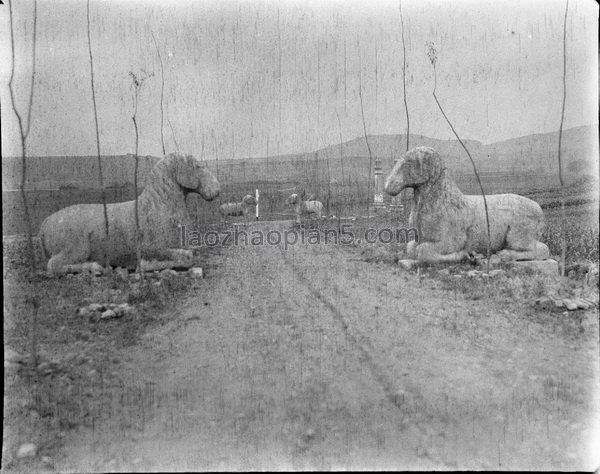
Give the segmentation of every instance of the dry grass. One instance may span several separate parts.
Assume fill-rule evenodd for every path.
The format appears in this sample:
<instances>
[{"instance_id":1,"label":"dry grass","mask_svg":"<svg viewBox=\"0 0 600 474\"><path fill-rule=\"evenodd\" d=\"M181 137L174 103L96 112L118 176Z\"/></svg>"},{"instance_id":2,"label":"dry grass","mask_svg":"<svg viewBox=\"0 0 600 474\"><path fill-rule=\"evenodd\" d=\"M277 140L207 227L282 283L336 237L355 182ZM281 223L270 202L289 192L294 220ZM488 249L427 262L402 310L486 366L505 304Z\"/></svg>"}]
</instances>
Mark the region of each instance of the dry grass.
<instances>
[{"instance_id":1,"label":"dry grass","mask_svg":"<svg viewBox=\"0 0 600 474\"><path fill-rule=\"evenodd\" d=\"M26 357L23 362L5 370L4 389L5 396L3 468L10 470L15 461L11 455L22 442L33 442L39 449L38 463L45 454L52 455L61 443L66 431L82 426L92 427L107 414L107 408L102 402L113 388L124 384L112 369L120 362L119 351L136 343L150 326L162 323L163 312L185 295L193 285L198 284L184 274L165 277L155 274L140 284L133 275L125 279L115 273L106 276L70 275L58 278L49 278L40 273L32 276L23 269L25 243L19 240L4 244L4 346ZM136 312L114 320L98 321L79 315L77 309L91 303L119 303L128 302L136 307ZM33 369L27 358L31 345L31 316L33 309L31 295L36 295L40 305L38 315L37 343L39 358L37 369ZM24 470L36 470L40 467L20 462L18 468Z\"/></svg>"}]
</instances>

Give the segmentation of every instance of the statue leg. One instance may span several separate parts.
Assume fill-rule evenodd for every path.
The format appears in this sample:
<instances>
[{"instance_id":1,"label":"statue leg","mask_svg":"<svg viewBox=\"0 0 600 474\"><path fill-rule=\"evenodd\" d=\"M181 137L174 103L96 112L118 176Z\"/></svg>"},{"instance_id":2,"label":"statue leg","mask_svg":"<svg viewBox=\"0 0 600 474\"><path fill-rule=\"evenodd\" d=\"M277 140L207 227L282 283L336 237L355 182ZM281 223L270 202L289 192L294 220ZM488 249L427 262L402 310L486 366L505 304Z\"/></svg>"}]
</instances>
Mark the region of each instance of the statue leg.
<instances>
[{"instance_id":1,"label":"statue leg","mask_svg":"<svg viewBox=\"0 0 600 474\"><path fill-rule=\"evenodd\" d=\"M444 246L437 243L426 242L418 245L416 248L416 259L423 262L432 263L459 263L469 259L469 254L464 250L448 253L442 253L440 247Z\"/></svg>"},{"instance_id":2,"label":"statue leg","mask_svg":"<svg viewBox=\"0 0 600 474\"><path fill-rule=\"evenodd\" d=\"M505 262L509 261L524 260L545 260L549 258L550 254L549 249L546 244L535 240L530 249L524 250L517 250L509 248L501 250L498 254L501 260Z\"/></svg>"},{"instance_id":3,"label":"statue leg","mask_svg":"<svg viewBox=\"0 0 600 474\"><path fill-rule=\"evenodd\" d=\"M51 275L56 275L68 273L77 273L85 271L90 271L90 262L87 261L90 255L90 243L88 238L82 238L77 242L71 242L72 248L64 249L57 254L52 256L47 263L47 272ZM95 266L92 271L98 270Z\"/></svg>"},{"instance_id":4,"label":"statue leg","mask_svg":"<svg viewBox=\"0 0 600 474\"><path fill-rule=\"evenodd\" d=\"M506 244L505 249L498 253L502 261L527 260L543 260L548 259L550 254L547 245L537 240L532 236L533 230L528 228L511 228L508 233L506 239Z\"/></svg>"}]
</instances>

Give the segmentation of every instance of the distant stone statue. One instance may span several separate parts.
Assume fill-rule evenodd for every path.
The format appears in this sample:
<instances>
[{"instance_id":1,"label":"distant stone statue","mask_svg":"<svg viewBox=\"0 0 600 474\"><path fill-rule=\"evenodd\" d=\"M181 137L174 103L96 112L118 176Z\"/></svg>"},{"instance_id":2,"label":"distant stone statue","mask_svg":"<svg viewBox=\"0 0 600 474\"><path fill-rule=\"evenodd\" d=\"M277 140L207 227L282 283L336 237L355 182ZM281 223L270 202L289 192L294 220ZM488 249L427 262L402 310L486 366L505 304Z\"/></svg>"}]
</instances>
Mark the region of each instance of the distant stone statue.
<instances>
[{"instance_id":1,"label":"distant stone statue","mask_svg":"<svg viewBox=\"0 0 600 474\"><path fill-rule=\"evenodd\" d=\"M457 262L467 259L471 253L486 253L488 240L483 197L478 195L463 195L451 177L442 159L436 151L428 147L419 147L408 151L403 159L398 161L385 181L385 191L392 196L397 196L404 188L414 188L413 203L408 226L419 231L419 242L411 241L407 247L408 258L429 262ZM549 258L549 248L539 240L544 226L544 217L540 205L525 197L513 194L486 195L490 223L491 253L497 253L503 261L518 260L542 260Z\"/></svg>"},{"instance_id":2,"label":"distant stone statue","mask_svg":"<svg viewBox=\"0 0 600 474\"><path fill-rule=\"evenodd\" d=\"M320 201L316 200L302 200L298 194L291 194L286 200L287 205L293 206L296 217L296 223L300 223L300 215L313 215L317 217L317 218L321 218L323 213L323 205ZM312 194L310 197L314 197Z\"/></svg>"},{"instance_id":3,"label":"distant stone statue","mask_svg":"<svg viewBox=\"0 0 600 474\"><path fill-rule=\"evenodd\" d=\"M247 217L250 211L251 206L257 206L257 201L254 196L250 195L245 195L241 202L231 203L226 203L222 204L219 208L219 213L225 222L228 216L243 216L247 222Z\"/></svg>"}]
</instances>

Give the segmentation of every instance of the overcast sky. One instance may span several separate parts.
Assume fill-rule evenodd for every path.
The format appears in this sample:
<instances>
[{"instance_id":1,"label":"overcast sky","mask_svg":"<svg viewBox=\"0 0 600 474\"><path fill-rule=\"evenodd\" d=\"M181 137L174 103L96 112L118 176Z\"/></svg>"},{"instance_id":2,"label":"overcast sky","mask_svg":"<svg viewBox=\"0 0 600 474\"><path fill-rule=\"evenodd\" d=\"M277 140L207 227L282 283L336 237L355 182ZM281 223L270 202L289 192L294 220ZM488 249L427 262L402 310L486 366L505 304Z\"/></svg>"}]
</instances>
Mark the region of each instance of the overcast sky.
<instances>
[{"instance_id":1,"label":"overcast sky","mask_svg":"<svg viewBox=\"0 0 600 474\"><path fill-rule=\"evenodd\" d=\"M308 151L339 142L338 114L344 141L364 135L358 87L362 84L365 123L368 134L405 134L406 121L402 95L402 46L399 1L296 0L240 1L163 0L159 1L91 0L91 33L102 155L134 152L132 72L154 74L146 78L139 98L140 154L160 155L160 65L152 37L154 33L164 64L165 145L168 151L180 150L200 156L203 146L206 159L261 156L268 154ZM444 139L454 138L432 98L433 74L425 43L432 40L438 51L437 94L460 136L488 143L529 134L559 130L562 93L562 37L565 0L496 0L448 1L403 0L408 104L411 132ZM85 1L38 0L37 60L29 155L83 155L96 154L87 39ZM567 96L565 128L598 123L598 8L594 0L569 0L567 31ZM20 154L15 117L9 107L10 43L8 5L0 5L0 65L3 156ZM20 1L14 3L16 51L16 91L20 110L24 109L31 72L32 1Z\"/></svg>"}]
</instances>

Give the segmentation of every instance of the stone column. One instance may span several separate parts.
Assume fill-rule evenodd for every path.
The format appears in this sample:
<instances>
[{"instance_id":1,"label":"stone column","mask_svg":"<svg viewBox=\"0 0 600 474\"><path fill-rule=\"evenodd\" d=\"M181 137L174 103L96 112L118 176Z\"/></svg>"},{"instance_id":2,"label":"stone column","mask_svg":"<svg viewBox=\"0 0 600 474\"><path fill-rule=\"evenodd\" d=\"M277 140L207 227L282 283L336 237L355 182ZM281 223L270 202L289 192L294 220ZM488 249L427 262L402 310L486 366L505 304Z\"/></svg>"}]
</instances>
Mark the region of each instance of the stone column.
<instances>
[{"instance_id":1,"label":"stone column","mask_svg":"<svg viewBox=\"0 0 600 474\"><path fill-rule=\"evenodd\" d=\"M404 191L403 192L391 198L390 209L391 212L398 217L403 214L404 210L404 208L402 202L402 195L405 194ZM394 164L398 163L398 159L396 159Z\"/></svg>"}]
</instances>

